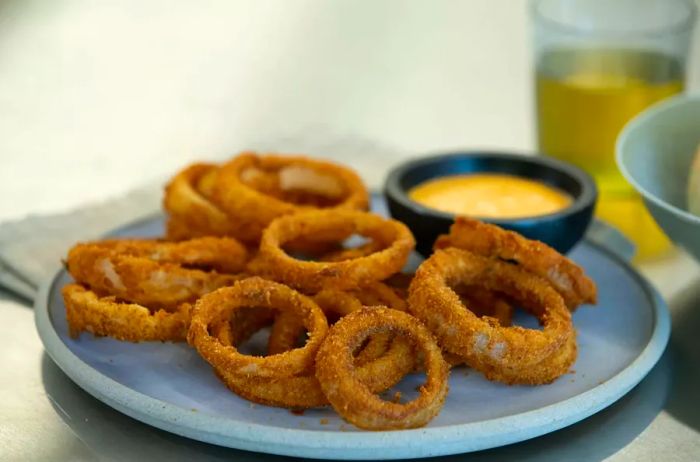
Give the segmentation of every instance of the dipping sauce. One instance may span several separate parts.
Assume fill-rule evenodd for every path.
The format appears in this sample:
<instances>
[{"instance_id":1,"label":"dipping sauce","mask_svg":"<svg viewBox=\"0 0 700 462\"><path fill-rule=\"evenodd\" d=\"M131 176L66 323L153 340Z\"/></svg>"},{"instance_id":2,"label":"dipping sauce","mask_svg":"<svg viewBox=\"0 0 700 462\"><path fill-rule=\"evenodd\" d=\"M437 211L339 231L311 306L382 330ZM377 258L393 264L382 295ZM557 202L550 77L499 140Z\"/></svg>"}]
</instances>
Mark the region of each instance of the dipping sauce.
<instances>
[{"instance_id":1,"label":"dipping sauce","mask_svg":"<svg viewBox=\"0 0 700 462\"><path fill-rule=\"evenodd\" d=\"M408 193L411 199L425 206L445 212L476 217L510 219L543 215L556 212L571 204L572 198L564 192L540 182L516 176L501 174L468 174L442 177L427 181L412 188Z\"/></svg>"}]
</instances>

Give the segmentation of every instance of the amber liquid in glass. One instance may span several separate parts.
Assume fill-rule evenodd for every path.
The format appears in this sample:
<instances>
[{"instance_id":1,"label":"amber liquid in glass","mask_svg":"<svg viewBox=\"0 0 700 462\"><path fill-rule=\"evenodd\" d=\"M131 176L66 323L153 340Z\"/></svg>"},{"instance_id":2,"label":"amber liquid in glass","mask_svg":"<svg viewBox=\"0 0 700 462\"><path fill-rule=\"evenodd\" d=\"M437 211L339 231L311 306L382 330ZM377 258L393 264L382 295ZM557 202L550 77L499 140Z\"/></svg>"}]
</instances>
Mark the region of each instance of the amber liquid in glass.
<instances>
[{"instance_id":1,"label":"amber liquid in glass","mask_svg":"<svg viewBox=\"0 0 700 462\"><path fill-rule=\"evenodd\" d=\"M670 248L670 244L644 208L640 198L620 174L615 162L615 141L621 129L631 118L651 104L683 90L682 67L674 58L656 52L619 49L563 49L543 54L538 63L536 81L538 132L539 148L544 153L580 166L595 177L600 191L600 197L596 215L615 226L636 243L638 249L637 258L644 259L661 255Z\"/></svg>"}]
</instances>

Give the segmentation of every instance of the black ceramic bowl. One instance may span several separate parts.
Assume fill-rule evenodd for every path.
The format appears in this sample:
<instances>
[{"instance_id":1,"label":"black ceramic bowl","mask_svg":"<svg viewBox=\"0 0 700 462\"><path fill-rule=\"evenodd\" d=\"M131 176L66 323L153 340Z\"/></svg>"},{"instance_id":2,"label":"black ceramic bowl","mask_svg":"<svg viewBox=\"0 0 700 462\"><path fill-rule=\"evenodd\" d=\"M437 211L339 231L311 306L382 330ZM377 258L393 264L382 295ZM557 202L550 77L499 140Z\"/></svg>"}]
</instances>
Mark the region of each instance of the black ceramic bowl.
<instances>
[{"instance_id":1,"label":"black ceramic bowl","mask_svg":"<svg viewBox=\"0 0 700 462\"><path fill-rule=\"evenodd\" d=\"M394 168L386 179L384 191L392 217L405 223L414 233L417 243L417 251L427 257L432 251L432 246L438 235L448 232L448 228L454 221L455 215L424 206L410 199L407 193L411 188L428 180L447 175L478 173L503 173L533 179L567 192L574 199L570 206L555 213L530 217L511 219L476 218L517 232L529 238L544 242L562 253L568 252L583 236L591 221L597 196L597 190L594 180L587 173L572 165L549 157L487 152L457 152L426 157L408 161Z\"/></svg>"}]
</instances>

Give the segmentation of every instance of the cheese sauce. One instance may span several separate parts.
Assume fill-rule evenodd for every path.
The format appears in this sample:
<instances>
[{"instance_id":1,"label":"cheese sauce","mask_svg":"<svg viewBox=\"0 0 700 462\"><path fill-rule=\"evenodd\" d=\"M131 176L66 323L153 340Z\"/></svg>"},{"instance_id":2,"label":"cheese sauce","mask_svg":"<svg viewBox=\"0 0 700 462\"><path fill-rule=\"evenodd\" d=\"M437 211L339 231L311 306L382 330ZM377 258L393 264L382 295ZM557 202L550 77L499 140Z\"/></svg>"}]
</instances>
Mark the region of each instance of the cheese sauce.
<instances>
[{"instance_id":1,"label":"cheese sauce","mask_svg":"<svg viewBox=\"0 0 700 462\"><path fill-rule=\"evenodd\" d=\"M411 199L425 206L445 212L476 217L509 219L535 216L553 213L567 207L572 201L571 197L564 192L540 182L506 174L472 174L470 175L458 175L442 177L422 183L411 189L408 194Z\"/></svg>"}]
</instances>

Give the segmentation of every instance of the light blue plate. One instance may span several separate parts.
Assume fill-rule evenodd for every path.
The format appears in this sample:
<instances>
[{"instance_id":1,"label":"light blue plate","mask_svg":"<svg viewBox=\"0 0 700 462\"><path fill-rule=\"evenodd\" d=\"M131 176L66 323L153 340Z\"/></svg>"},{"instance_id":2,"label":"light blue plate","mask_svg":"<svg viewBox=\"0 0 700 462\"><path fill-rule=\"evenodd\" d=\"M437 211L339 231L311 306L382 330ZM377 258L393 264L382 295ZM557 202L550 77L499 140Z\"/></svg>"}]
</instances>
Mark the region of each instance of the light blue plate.
<instances>
[{"instance_id":1,"label":"light blue plate","mask_svg":"<svg viewBox=\"0 0 700 462\"><path fill-rule=\"evenodd\" d=\"M61 369L84 390L123 413L151 425L186 437L219 445L259 452L313 458L346 459L391 459L424 457L468 452L509 444L542 435L574 423L610 405L637 384L657 362L668 341L670 327L668 310L658 293L619 257L589 242L583 242L571 255L598 283L600 301L597 307L582 307L573 315L578 334L579 356L572 373L562 377L552 384L538 387L508 386L487 381L480 374L465 368L457 368L451 373L449 394L442 412L427 426L421 429L386 432L364 432L344 423L331 409L306 411L303 415L295 415L286 410L254 405L229 392L216 378L207 364L186 344L152 343L133 344L84 334L77 340L69 338L60 288L71 279L62 269L43 287L35 305L37 329L48 353ZM127 226L114 234L122 236L153 236L162 233L162 219L156 218ZM408 394L420 383L420 375L405 378L399 389ZM526 325L529 318L515 321Z\"/></svg>"}]
</instances>

